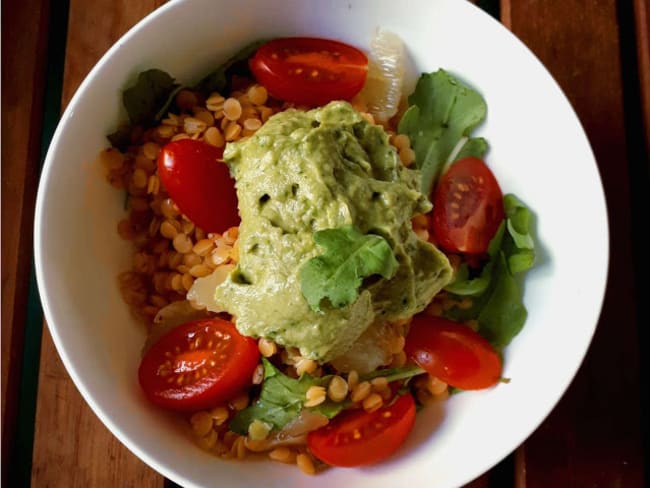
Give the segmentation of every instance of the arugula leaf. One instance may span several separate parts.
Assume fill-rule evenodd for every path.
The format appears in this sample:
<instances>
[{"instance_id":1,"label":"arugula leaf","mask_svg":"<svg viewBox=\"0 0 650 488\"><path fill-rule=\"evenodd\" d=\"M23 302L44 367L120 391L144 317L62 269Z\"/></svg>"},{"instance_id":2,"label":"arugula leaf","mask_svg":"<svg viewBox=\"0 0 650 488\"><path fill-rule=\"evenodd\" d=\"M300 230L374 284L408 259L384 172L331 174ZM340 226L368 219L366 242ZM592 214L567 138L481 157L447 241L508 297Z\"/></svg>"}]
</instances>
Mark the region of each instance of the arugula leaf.
<instances>
[{"instance_id":1,"label":"arugula leaf","mask_svg":"<svg viewBox=\"0 0 650 488\"><path fill-rule=\"evenodd\" d=\"M370 372L360 377L360 381L368 381L378 377L385 377L389 383L395 381L408 379L425 373L425 370L415 365L383 369Z\"/></svg>"},{"instance_id":2,"label":"arugula leaf","mask_svg":"<svg viewBox=\"0 0 650 488\"><path fill-rule=\"evenodd\" d=\"M124 152L131 143L131 136L132 128L130 124L121 124L117 130L107 136L107 138L113 147L117 148Z\"/></svg>"},{"instance_id":3,"label":"arugula leaf","mask_svg":"<svg viewBox=\"0 0 650 488\"><path fill-rule=\"evenodd\" d=\"M230 90L229 83L230 77L234 74L242 76L251 76L248 66L248 60L266 40L260 40L247 45L236 53L224 63L215 70L203 78L194 88L205 96L209 96L213 92L218 92L223 93Z\"/></svg>"},{"instance_id":4,"label":"arugula leaf","mask_svg":"<svg viewBox=\"0 0 650 488\"><path fill-rule=\"evenodd\" d=\"M174 102L176 95L186 86L178 84L175 89L170 92L164 104L160 108L154 117L155 121L159 121L163 119L167 114L170 110L170 108Z\"/></svg>"},{"instance_id":5,"label":"arugula leaf","mask_svg":"<svg viewBox=\"0 0 650 488\"><path fill-rule=\"evenodd\" d=\"M319 311L322 300L327 298L333 307L340 308L354 302L359 295L359 291L363 278L378 274L389 280L397 271L398 263L389 244L383 237L371 234L364 235L351 225L339 228L322 230L314 233L313 238L316 244L326 249L324 254L312 258L304 263L300 271L301 289L303 295L314 311Z\"/></svg>"},{"instance_id":6,"label":"arugula leaf","mask_svg":"<svg viewBox=\"0 0 650 488\"><path fill-rule=\"evenodd\" d=\"M454 158L454 161L463 159L467 157L473 157L482 158L487 150L487 141L483 138L469 138Z\"/></svg>"},{"instance_id":7,"label":"arugula leaf","mask_svg":"<svg viewBox=\"0 0 650 488\"><path fill-rule=\"evenodd\" d=\"M535 256L533 240L531 234L532 217L528 208L514 195L509 194L504 197L505 218L492 240L488 249L489 259L477 277L469 279L469 271L465 265L457 271L454 281L444 289L454 295L473 297L473 305L468 309L462 310L456 307L446 311L445 316L454 320L464 321L471 319L478 320L480 333L498 349L505 347L521 330L527 317L527 312L522 301L522 292L519 284L514 275L528 270L534 263Z\"/></svg>"},{"instance_id":8,"label":"arugula leaf","mask_svg":"<svg viewBox=\"0 0 650 488\"><path fill-rule=\"evenodd\" d=\"M485 101L479 93L471 89L440 68L436 73L423 74L418 81L414 93L408 97L409 107L398 124L398 132L408 135L416 155L416 164L422 174L421 192L428 196L442 168L460 140L464 137L468 137L473 129L485 118L487 109ZM487 147L485 139L470 139L460 151L458 157L468 155L482 155Z\"/></svg>"},{"instance_id":9,"label":"arugula leaf","mask_svg":"<svg viewBox=\"0 0 650 488\"><path fill-rule=\"evenodd\" d=\"M535 257L534 248L534 242L530 233L531 221L530 211L516 196L509 194L504 197L504 203L508 233L512 240L508 245L506 251L509 269L511 273L516 274L527 270L533 266Z\"/></svg>"},{"instance_id":10,"label":"arugula leaf","mask_svg":"<svg viewBox=\"0 0 650 488\"><path fill-rule=\"evenodd\" d=\"M495 348L499 349L506 346L522 329L528 314L522 300L522 293L518 284L508 269L504 253L500 252L496 261L494 286L489 298L478 316L480 334L488 340Z\"/></svg>"},{"instance_id":11,"label":"arugula leaf","mask_svg":"<svg viewBox=\"0 0 650 488\"><path fill-rule=\"evenodd\" d=\"M121 124L117 130L107 136L111 145L121 150L125 150L131 142L130 138L133 126L141 125L146 127L153 125L163 117L173 102L175 96L183 87L179 84L167 73L158 69L150 69L139 74L136 83L125 90L122 96L123 104L129 117L130 124Z\"/></svg>"},{"instance_id":12,"label":"arugula leaf","mask_svg":"<svg viewBox=\"0 0 650 488\"><path fill-rule=\"evenodd\" d=\"M463 263L455 273L453 281L445 287L445 291L462 296L480 296L488 287L492 278L492 270L494 263L494 258L500 250L505 228L505 224L503 221L488 246L488 254L490 258L481 271L480 275L474 278L469 277L470 272L466 263Z\"/></svg>"},{"instance_id":13,"label":"arugula leaf","mask_svg":"<svg viewBox=\"0 0 650 488\"><path fill-rule=\"evenodd\" d=\"M280 430L287 424L298 417L303 409L307 409L313 412L319 413L328 418L333 418L347 405L342 402L336 403L328 400L314 407L304 407L303 405L306 400L306 392L312 386L327 386L331 376L318 377L312 377L306 374L297 379L291 378L285 375L276 368L266 359L262 358L265 374L259 399L254 404L239 412L232 420L229 425L230 430L243 435L247 434L249 426L254 420L259 420L272 426L272 430Z\"/></svg>"},{"instance_id":14,"label":"arugula leaf","mask_svg":"<svg viewBox=\"0 0 650 488\"><path fill-rule=\"evenodd\" d=\"M161 107L166 104L171 93L179 86L169 74L161 70L155 69L150 69L139 74L136 83L123 92L123 103L132 125L145 125L154 121Z\"/></svg>"}]
</instances>

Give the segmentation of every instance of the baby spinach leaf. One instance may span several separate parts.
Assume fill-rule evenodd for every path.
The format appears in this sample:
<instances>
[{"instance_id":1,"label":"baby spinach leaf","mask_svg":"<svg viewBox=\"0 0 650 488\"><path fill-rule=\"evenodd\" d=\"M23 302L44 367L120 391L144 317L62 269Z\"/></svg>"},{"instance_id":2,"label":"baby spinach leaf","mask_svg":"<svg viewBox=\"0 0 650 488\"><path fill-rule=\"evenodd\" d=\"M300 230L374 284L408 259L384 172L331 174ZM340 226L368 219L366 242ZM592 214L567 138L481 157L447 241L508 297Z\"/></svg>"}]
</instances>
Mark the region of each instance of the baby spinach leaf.
<instances>
[{"instance_id":1,"label":"baby spinach leaf","mask_svg":"<svg viewBox=\"0 0 650 488\"><path fill-rule=\"evenodd\" d=\"M247 434L249 426L254 420L259 420L272 426L272 430L279 430L298 417L303 409L322 414L328 418L334 418L346 405L342 402L336 403L328 400L314 407L304 407L307 390L312 386L327 386L331 376L315 377L306 374L297 379L291 378L285 375L270 363L267 359L262 358L265 372L259 399L255 403L241 411L233 418L229 425L230 430L243 435Z\"/></svg>"},{"instance_id":2,"label":"baby spinach leaf","mask_svg":"<svg viewBox=\"0 0 650 488\"><path fill-rule=\"evenodd\" d=\"M262 40L251 43L240 50L215 70L203 78L194 88L205 96L209 96L213 92L225 93L230 90L229 83L229 78L234 74L242 76L250 76L250 71L248 67L248 60L266 40Z\"/></svg>"},{"instance_id":3,"label":"baby spinach leaf","mask_svg":"<svg viewBox=\"0 0 650 488\"><path fill-rule=\"evenodd\" d=\"M371 234L365 235L350 225L339 228L322 230L314 233L313 238L316 244L325 249L324 253L305 262L300 270L301 292L313 310L320 311L322 299L328 299L333 307L340 308L354 302L359 295L359 289L364 278L377 274L389 279L393 277L398 267L398 263L389 244L383 237Z\"/></svg>"},{"instance_id":4,"label":"baby spinach leaf","mask_svg":"<svg viewBox=\"0 0 650 488\"><path fill-rule=\"evenodd\" d=\"M481 95L465 85L445 71L441 69L434 73L420 75L414 92L408 97L409 107L398 124L398 132L408 135L416 155L416 164L422 174L421 190L425 195L429 195L442 168L460 140L464 137L468 137L472 131L486 116L487 106ZM470 139L461 150L457 157L471 155L482 156L486 148L486 141L482 139Z\"/></svg>"},{"instance_id":5,"label":"baby spinach leaf","mask_svg":"<svg viewBox=\"0 0 650 488\"><path fill-rule=\"evenodd\" d=\"M130 136L134 126L140 125L145 127L152 126L164 116L173 102L175 96L182 87L167 73L158 69L150 69L139 74L135 84L127 88L122 95L123 104L128 114L130 123L120 125L117 130L107 136L111 145L123 151L131 144Z\"/></svg>"},{"instance_id":6,"label":"baby spinach leaf","mask_svg":"<svg viewBox=\"0 0 650 488\"><path fill-rule=\"evenodd\" d=\"M150 69L139 74L136 83L123 92L123 103L132 125L147 125L154 121L161 108L167 103L171 93L175 91L179 86L169 74L159 69Z\"/></svg>"},{"instance_id":7,"label":"baby spinach leaf","mask_svg":"<svg viewBox=\"0 0 650 488\"><path fill-rule=\"evenodd\" d=\"M108 139L112 146L119 149L124 152L131 143L131 136L132 128L130 124L121 124L117 130L107 136Z\"/></svg>"}]
</instances>

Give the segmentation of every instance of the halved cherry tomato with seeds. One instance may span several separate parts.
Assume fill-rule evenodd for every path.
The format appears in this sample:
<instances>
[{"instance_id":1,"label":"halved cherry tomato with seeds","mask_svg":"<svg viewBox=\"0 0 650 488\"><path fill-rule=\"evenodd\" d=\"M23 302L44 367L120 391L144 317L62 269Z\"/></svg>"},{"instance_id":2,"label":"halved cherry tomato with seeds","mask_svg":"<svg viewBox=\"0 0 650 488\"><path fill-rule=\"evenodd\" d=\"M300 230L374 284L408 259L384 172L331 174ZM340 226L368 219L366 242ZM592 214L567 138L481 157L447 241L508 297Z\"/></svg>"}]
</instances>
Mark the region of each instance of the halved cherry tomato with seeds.
<instances>
[{"instance_id":1,"label":"halved cherry tomato with seeds","mask_svg":"<svg viewBox=\"0 0 650 488\"><path fill-rule=\"evenodd\" d=\"M414 425L416 409L414 401L410 393L397 398L394 403L370 413L363 410L354 410L341 413L325 426L308 434L307 443L312 454L322 461L332 466L351 467L373 464L384 460L393 454L404 442Z\"/></svg>"},{"instance_id":2,"label":"halved cherry tomato with seeds","mask_svg":"<svg viewBox=\"0 0 650 488\"><path fill-rule=\"evenodd\" d=\"M496 384L501 379L502 363L500 356L486 340L466 325L442 318L423 315L418 315L413 318L405 345L405 351L408 357L430 374L452 386L466 390L487 388Z\"/></svg>"},{"instance_id":3,"label":"halved cherry tomato with seeds","mask_svg":"<svg viewBox=\"0 0 650 488\"><path fill-rule=\"evenodd\" d=\"M240 220L237 208L238 203L234 181L231 177L228 166L222 161L223 150L201 141L189 139L183 139L167 143L158 154L158 174L163 185L180 210L194 223L206 232L222 232L231 227L239 225Z\"/></svg>"},{"instance_id":4,"label":"halved cherry tomato with seeds","mask_svg":"<svg viewBox=\"0 0 650 488\"><path fill-rule=\"evenodd\" d=\"M324 105L333 100L349 100L361 90L365 82L368 68L368 61L366 55L358 49L343 43L326 39L297 37L277 39L269 42L260 47L250 62L250 67L258 82L262 84L272 96L284 101L311 106Z\"/></svg>"},{"instance_id":5,"label":"halved cherry tomato with seeds","mask_svg":"<svg viewBox=\"0 0 650 488\"><path fill-rule=\"evenodd\" d=\"M170 409L184 411L194 411L209 408L228 401L236 396L244 389L250 386L253 373L259 361L259 351L255 340L241 335L232 323L218 318L213 318L185 323L166 334L147 351L139 367L139 382L148 399L157 405Z\"/></svg>"},{"instance_id":6,"label":"halved cherry tomato with seeds","mask_svg":"<svg viewBox=\"0 0 650 488\"><path fill-rule=\"evenodd\" d=\"M434 192L432 201L434 205L431 222L434 239L441 248L449 252L458 252L474 254L485 253L491 240L504 217L503 196L500 188L493 174L481 159L469 157L454 163L441 178Z\"/></svg>"}]
</instances>

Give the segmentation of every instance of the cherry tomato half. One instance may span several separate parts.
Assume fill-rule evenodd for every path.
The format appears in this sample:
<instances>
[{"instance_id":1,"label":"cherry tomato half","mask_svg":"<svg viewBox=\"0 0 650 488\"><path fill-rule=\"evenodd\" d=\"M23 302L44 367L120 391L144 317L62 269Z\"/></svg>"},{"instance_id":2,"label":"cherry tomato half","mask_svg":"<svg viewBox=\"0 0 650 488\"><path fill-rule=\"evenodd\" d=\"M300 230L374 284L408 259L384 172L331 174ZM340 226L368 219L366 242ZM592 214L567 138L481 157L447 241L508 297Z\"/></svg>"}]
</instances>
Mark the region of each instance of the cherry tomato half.
<instances>
[{"instance_id":1,"label":"cherry tomato half","mask_svg":"<svg viewBox=\"0 0 650 488\"><path fill-rule=\"evenodd\" d=\"M230 227L239 225L240 220L237 209L237 199L234 182L230 175L228 166L222 162L223 150L201 141L189 139L184 139L168 143L161 150L158 157L158 173L162 183L172 199L189 219L206 232L217 232L221 233Z\"/></svg>"},{"instance_id":2,"label":"cherry tomato half","mask_svg":"<svg viewBox=\"0 0 650 488\"><path fill-rule=\"evenodd\" d=\"M501 379L502 365L500 357L490 344L477 333L465 325L442 318L423 315L414 316L406 341L405 348L406 355L433 376L455 387L467 390L487 388L496 384Z\"/></svg>"},{"instance_id":3,"label":"cherry tomato half","mask_svg":"<svg viewBox=\"0 0 650 488\"><path fill-rule=\"evenodd\" d=\"M250 67L258 82L262 84L272 96L284 101L311 106L321 106L333 100L349 100L361 90L365 82L368 68L368 61L366 55L358 49L337 41L314 38L296 38L277 39L269 42L260 47L250 61Z\"/></svg>"},{"instance_id":4,"label":"cherry tomato half","mask_svg":"<svg viewBox=\"0 0 650 488\"><path fill-rule=\"evenodd\" d=\"M501 190L493 174L483 161L472 156L454 163L442 177L435 190L433 198L432 231L437 244L446 251L476 254L485 253L491 240L504 217L503 198Z\"/></svg>"},{"instance_id":5,"label":"cherry tomato half","mask_svg":"<svg viewBox=\"0 0 650 488\"><path fill-rule=\"evenodd\" d=\"M241 335L232 323L218 318L213 318L185 323L166 334L155 343L144 356L139 368L139 382L147 398L157 405L170 409L182 411L194 411L209 408L232 399L251 383L253 373L259 361L259 351L255 340Z\"/></svg>"},{"instance_id":6,"label":"cherry tomato half","mask_svg":"<svg viewBox=\"0 0 650 488\"><path fill-rule=\"evenodd\" d=\"M310 450L318 459L332 466L353 467L377 463L391 456L404 442L414 425L416 409L414 401L410 393L399 397L392 405L385 406L371 413L361 410L356 410L342 413L325 426L308 434L307 443Z\"/></svg>"}]
</instances>

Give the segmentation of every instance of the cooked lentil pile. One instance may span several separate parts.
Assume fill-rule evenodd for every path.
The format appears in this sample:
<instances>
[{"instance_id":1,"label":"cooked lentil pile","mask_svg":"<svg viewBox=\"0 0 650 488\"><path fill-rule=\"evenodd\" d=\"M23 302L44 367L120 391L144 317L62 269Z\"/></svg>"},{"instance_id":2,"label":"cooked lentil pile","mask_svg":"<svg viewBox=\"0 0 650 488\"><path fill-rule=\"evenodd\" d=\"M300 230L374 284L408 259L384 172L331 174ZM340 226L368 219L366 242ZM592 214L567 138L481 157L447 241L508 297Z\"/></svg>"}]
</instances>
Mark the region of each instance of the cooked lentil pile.
<instances>
[{"instance_id":1,"label":"cooked lentil pile","mask_svg":"<svg viewBox=\"0 0 650 488\"><path fill-rule=\"evenodd\" d=\"M100 153L99 160L105 169L108 182L117 189L126 191L128 215L117 224L117 231L121 238L132 242L134 248L131 268L119 274L119 285L123 298L134 315L151 329L158 311L171 303L184 300L195 279L209 275L220 266L231 265L238 262L238 227L232 227L221 234L205 232L181 213L162 185L157 173L157 156L167 142L190 138L218 147L250 137L274 114L294 106L270 98L265 88L254 83L231 93L229 98L214 92L206 99L189 90L179 91L175 101L181 114L168 113L158 126L145 130L136 127L131 134L131 144L125 153L111 147ZM308 453L304 439L292 445L276 445L268 440L269 426L259 421L251 423L247 437L228 430L228 421L252 402L248 394L243 394L224 405L192 414L188 420L199 447L225 458L243 459L250 453L262 452L273 461L297 465L305 474L314 474L326 466ZM373 412L382 407L393 395L386 378L379 377L363 382L355 370L340 374L328 365L319 366L316 361L300 356L297 349L282 347L263 337L257 342L261 355L274 361L286 375L296 378L305 373L319 378L326 372L333 375L326 386L311 386L307 392L304 407L316 406L328 399L334 402L350 402L351 407ZM414 381L415 394L420 403L425 404L445 398L448 393L447 383L423 374ZM391 324L391 367L403 366L407 360L404 347L409 321ZM413 164L416 156L406 135L395 135L394 128L387 125L386 129L402 163L407 167ZM454 304L468 308L472 303L451 303L441 292L424 312L435 316ZM429 238L427 215L417 215L412 221L415 232L423 241ZM352 104L370 123L376 123L362 102ZM253 376L252 385L260 385L265 371L260 363Z\"/></svg>"}]
</instances>

